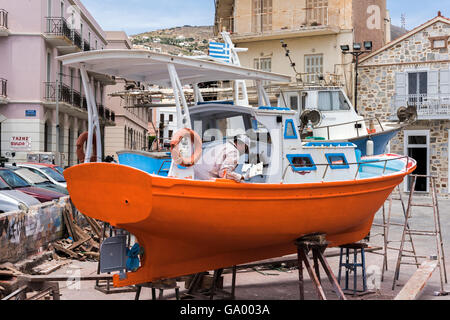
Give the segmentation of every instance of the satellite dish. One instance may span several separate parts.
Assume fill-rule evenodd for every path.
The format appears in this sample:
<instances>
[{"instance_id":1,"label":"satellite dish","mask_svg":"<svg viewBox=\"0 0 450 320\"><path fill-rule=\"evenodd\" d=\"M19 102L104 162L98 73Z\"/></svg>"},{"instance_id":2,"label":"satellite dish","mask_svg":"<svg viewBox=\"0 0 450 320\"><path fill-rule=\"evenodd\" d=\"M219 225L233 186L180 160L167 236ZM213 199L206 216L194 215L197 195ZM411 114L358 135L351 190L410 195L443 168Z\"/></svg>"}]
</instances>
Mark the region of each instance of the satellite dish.
<instances>
[{"instance_id":1,"label":"satellite dish","mask_svg":"<svg viewBox=\"0 0 450 320\"><path fill-rule=\"evenodd\" d=\"M310 120L313 125L314 126L318 125L321 122L322 118L322 114L317 110L306 110L301 114L300 119L302 123L303 126L306 126Z\"/></svg>"}]
</instances>

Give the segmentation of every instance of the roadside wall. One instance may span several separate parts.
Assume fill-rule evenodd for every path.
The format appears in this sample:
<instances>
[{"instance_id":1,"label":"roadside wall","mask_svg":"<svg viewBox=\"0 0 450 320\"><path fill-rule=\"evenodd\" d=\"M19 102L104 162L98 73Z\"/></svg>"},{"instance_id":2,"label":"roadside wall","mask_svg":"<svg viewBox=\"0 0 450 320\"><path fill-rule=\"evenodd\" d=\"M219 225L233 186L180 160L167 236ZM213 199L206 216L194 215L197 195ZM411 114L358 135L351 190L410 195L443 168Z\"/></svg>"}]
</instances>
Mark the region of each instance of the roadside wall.
<instances>
[{"instance_id":1,"label":"roadside wall","mask_svg":"<svg viewBox=\"0 0 450 320\"><path fill-rule=\"evenodd\" d=\"M59 239L63 236L64 231L62 214L65 204L69 201L69 197L65 197L60 199L58 203L47 203L40 206L31 207L28 212L20 211L2 214L0 216L0 263L10 262L14 263L36 253L46 250L49 243Z\"/></svg>"}]
</instances>

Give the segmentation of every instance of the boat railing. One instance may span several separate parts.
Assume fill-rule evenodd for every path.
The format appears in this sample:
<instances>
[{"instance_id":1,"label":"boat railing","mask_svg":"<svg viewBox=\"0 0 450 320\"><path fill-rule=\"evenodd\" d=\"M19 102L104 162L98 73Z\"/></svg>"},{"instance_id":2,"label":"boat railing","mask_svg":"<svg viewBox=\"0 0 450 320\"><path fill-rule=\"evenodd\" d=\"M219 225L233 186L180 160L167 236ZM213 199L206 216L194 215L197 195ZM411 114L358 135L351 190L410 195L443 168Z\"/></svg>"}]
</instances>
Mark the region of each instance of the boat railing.
<instances>
[{"instance_id":1,"label":"boat railing","mask_svg":"<svg viewBox=\"0 0 450 320\"><path fill-rule=\"evenodd\" d=\"M320 127L313 128L317 130L322 129L327 129L327 137L329 141L330 139L330 129L342 126L353 124L355 125L355 127L359 124L365 122L363 123L369 122L376 121L380 127L381 128L381 132L385 132L385 128L383 127L382 123L379 118L375 117L370 117L372 118L366 118L349 122L336 124ZM361 135L359 130L357 130L357 135L358 139Z\"/></svg>"},{"instance_id":2,"label":"boat railing","mask_svg":"<svg viewBox=\"0 0 450 320\"><path fill-rule=\"evenodd\" d=\"M383 171L381 176L385 176L388 168L388 163L394 161L402 160L406 159L406 164L404 170L407 174L410 163L412 163L412 158L408 156L400 156L400 157L384 159L372 160L367 160L354 163L346 163L345 166L357 166L356 173L353 180L357 180L360 173L361 168L368 165L378 163L384 163ZM322 182L324 182L327 175L330 170L331 166L339 166L339 164L332 164L329 163L325 164L314 164L311 168L314 166L317 167L326 167L322 176ZM295 173L294 167L295 168L292 164L289 164L284 171L282 179L282 183L284 183L289 168L292 168ZM403 171L402 169L397 171Z\"/></svg>"}]
</instances>

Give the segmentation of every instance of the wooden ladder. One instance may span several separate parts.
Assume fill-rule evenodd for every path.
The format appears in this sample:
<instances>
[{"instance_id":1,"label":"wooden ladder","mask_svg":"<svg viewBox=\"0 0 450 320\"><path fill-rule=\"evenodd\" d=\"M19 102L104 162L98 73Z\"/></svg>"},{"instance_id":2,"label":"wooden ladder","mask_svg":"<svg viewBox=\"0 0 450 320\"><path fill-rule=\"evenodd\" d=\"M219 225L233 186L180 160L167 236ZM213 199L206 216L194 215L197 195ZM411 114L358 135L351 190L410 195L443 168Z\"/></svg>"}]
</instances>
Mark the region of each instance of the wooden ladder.
<instances>
[{"instance_id":1,"label":"wooden ladder","mask_svg":"<svg viewBox=\"0 0 450 320\"><path fill-rule=\"evenodd\" d=\"M411 189L408 201L403 230L394 278L393 283L392 290L394 290L400 274L400 268L402 264L407 265L416 265L419 269L420 265L418 262L418 258L428 259L431 257L417 255L415 249L411 250L405 250L406 237L409 237L412 244L412 236L429 236L435 239L437 258L437 265L440 270L440 290L439 295L447 295L444 289L444 282L448 283L447 277L444 248L441 229L441 225L436 187L436 177L421 175L411 175ZM409 222L412 217L412 207L424 207L433 209L433 214L434 230L421 230L411 229ZM415 193L417 178L425 178L430 180L431 193L432 203L415 203L413 200ZM414 258L416 262L406 262L402 261L402 258ZM407 255L403 253L407 251Z\"/></svg>"}]
</instances>

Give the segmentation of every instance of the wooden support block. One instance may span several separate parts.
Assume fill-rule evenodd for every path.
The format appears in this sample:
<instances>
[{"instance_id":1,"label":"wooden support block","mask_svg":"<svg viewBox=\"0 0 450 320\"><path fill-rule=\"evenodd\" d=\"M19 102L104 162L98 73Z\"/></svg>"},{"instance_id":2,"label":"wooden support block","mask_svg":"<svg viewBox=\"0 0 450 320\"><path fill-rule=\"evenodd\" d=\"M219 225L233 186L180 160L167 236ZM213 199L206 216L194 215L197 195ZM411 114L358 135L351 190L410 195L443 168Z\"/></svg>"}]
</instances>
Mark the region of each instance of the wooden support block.
<instances>
[{"instance_id":1,"label":"wooden support block","mask_svg":"<svg viewBox=\"0 0 450 320\"><path fill-rule=\"evenodd\" d=\"M418 298L418 297L425 287L427 282L431 277L438 265L438 261L436 260L432 261L428 260L423 263L413 276L406 284L400 292L395 298L394 300L414 300Z\"/></svg>"}]
</instances>

